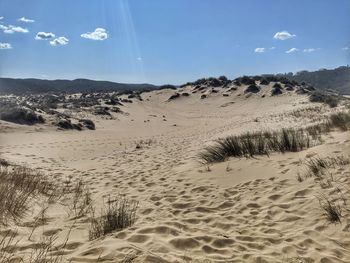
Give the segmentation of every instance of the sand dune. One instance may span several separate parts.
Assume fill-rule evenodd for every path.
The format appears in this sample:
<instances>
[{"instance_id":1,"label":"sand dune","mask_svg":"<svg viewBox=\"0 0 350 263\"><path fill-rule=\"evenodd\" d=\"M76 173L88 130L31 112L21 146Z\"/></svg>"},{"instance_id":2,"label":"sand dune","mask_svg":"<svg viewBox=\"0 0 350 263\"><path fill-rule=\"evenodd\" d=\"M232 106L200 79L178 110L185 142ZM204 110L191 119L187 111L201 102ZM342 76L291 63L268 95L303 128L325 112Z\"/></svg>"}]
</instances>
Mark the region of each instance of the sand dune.
<instances>
[{"instance_id":1,"label":"sand dune","mask_svg":"<svg viewBox=\"0 0 350 263\"><path fill-rule=\"evenodd\" d=\"M45 223L34 230L31 239L26 238L33 229L29 225L40 211L40 202L34 203L21 224L11 224L7 229L17 230L18 243L14 246L17 255L26 255L42 242L43 237L57 236L56 245L60 244L69 236L68 242L64 249L64 261L69 262L350 262L350 228L349 205L344 204L342 223L330 224L326 219L317 197L328 194L340 202L340 195L350 197L350 178L349 165L331 168L332 181L325 189L313 178L306 178L300 183L296 176L306 174L305 160L313 156L350 156L350 142L349 131L335 131L324 135L322 144L297 153L274 154L253 158L232 158L224 162L207 166L198 162L198 153L216 139L229 135L258 130L274 130L286 127L300 127L311 124L323 119L332 112L343 110L344 106L331 109L326 106L309 102L306 95L299 95L291 91L278 96L271 96L272 84L256 94L245 94L246 85L229 92L230 87L214 92L212 87L193 94L193 85L176 91L172 90L153 91L141 94L143 101L136 100L121 107L126 114L115 114L113 121L91 116L97 126L95 131L61 131L46 125L31 127L1 122L0 147L1 157L11 162L26 165L50 175L60 186L70 177L72 181L81 179L91 191L95 207L99 208L107 198L122 195L139 202L135 225L91 241L88 236L89 215L74 220L62 203L56 203L48 208ZM189 96L181 95L177 99L168 100L175 92L191 94ZM207 95L205 99L200 99L203 94Z\"/></svg>"}]
</instances>

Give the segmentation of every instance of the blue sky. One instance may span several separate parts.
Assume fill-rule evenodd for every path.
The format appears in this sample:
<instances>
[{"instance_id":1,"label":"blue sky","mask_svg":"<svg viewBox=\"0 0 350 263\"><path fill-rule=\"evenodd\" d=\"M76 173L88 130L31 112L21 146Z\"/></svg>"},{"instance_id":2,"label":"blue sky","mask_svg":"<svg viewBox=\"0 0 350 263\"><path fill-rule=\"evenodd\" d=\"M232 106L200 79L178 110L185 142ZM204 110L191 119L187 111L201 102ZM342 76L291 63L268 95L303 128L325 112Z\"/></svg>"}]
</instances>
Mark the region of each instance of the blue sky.
<instances>
[{"instance_id":1,"label":"blue sky","mask_svg":"<svg viewBox=\"0 0 350 263\"><path fill-rule=\"evenodd\" d=\"M331 68L350 63L350 0L170 0L0 0L0 76L4 77L60 79L84 78L136 83L145 82L157 84L171 83L180 84L202 77L225 75L231 78L243 75L284 72L295 72L301 70L315 70L321 68Z\"/></svg>"}]
</instances>

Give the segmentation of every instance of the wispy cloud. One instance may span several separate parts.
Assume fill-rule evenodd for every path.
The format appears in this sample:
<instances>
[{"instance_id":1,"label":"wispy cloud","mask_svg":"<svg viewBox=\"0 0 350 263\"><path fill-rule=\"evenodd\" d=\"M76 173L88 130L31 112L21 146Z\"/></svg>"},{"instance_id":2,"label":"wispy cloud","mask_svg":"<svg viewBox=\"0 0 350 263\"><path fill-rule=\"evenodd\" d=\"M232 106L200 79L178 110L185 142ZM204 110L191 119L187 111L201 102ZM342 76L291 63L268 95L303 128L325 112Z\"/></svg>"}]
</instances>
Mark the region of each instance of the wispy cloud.
<instances>
[{"instance_id":1,"label":"wispy cloud","mask_svg":"<svg viewBox=\"0 0 350 263\"><path fill-rule=\"evenodd\" d=\"M3 49L12 49L12 45L9 43L0 43L0 47L1 51Z\"/></svg>"},{"instance_id":2,"label":"wispy cloud","mask_svg":"<svg viewBox=\"0 0 350 263\"><path fill-rule=\"evenodd\" d=\"M60 46L67 45L69 41L70 40L65 37L59 37L55 39L51 41L50 40L50 45L53 46Z\"/></svg>"},{"instance_id":3,"label":"wispy cloud","mask_svg":"<svg viewBox=\"0 0 350 263\"><path fill-rule=\"evenodd\" d=\"M294 34L292 34L287 31L282 31L275 33L275 34L273 38L279 40L284 40L296 37L296 35Z\"/></svg>"},{"instance_id":4,"label":"wispy cloud","mask_svg":"<svg viewBox=\"0 0 350 263\"><path fill-rule=\"evenodd\" d=\"M94 40L101 40L99 41L106 40L108 38L108 34L106 30L103 28L97 28L93 31L95 32L89 32L82 34L81 35L82 39L83 38Z\"/></svg>"},{"instance_id":5,"label":"wispy cloud","mask_svg":"<svg viewBox=\"0 0 350 263\"><path fill-rule=\"evenodd\" d=\"M51 39L55 37L55 34L54 34L50 32L38 32L35 37L36 40L47 40Z\"/></svg>"},{"instance_id":6,"label":"wispy cloud","mask_svg":"<svg viewBox=\"0 0 350 263\"><path fill-rule=\"evenodd\" d=\"M28 33L29 31L28 29L24 28L23 28L19 26L7 25L9 26L1 25L0 23L0 28L3 32L8 34L19 33Z\"/></svg>"},{"instance_id":7,"label":"wispy cloud","mask_svg":"<svg viewBox=\"0 0 350 263\"><path fill-rule=\"evenodd\" d=\"M286 53L289 53L287 54L292 53L299 51L300 50L296 48L292 48L286 51Z\"/></svg>"},{"instance_id":8,"label":"wispy cloud","mask_svg":"<svg viewBox=\"0 0 350 263\"><path fill-rule=\"evenodd\" d=\"M34 23L35 21L35 20L24 18L26 17L22 17L18 19L18 21L26 23Z\"/></svg>"},{"instance_id":9,"label":"wispy cloud","mask_svg":"<svg viewBox=\"0 0 350 263\"><path fill-rule=\"evenodd\" d=\"M320 50L320 48L309 48L307 49L303 49L303 52L308 53L314 52Z\"/></svg>"},{"instance_id":10,"label":"wispy cloud","mask_svg":"<svg viewBox=\"0 0 350 263\"><path fill-rule=\"evenodd\" d=\"M5 18L2 16L0 16L0 20L3 20Z\"/></svg>"},{"instance_id":11,"label":"wispy cloud","mask_svg":"<svg viewBox=\"0 0 350 263\"><path fill-rule=\"evenodd\" d=\"M347 46L345 47L343 47L342 50L346 50L344 51L349 50L349 47Z\"/></svg>"},{"instance_id":12,"label":"wispy cloud","mask_svg":"<svg viewBox=\"0 0 350 263\"><path fill-rule=\"evenodd\" d=\"M277 48L273 46L274 47L270 47L270 50L273 50Z\"/></svg>"},{"instance_id":13,"label":"wispy cloud","mask_svg":"<svg viewBox=\"0 0 350 263\"><path fill-rule=\"evenodd\" d=\"M257 53L264 53L265 52L265 48L259 47L261 48L255 48L254 52Z\"/></svg>"}]
</instances>

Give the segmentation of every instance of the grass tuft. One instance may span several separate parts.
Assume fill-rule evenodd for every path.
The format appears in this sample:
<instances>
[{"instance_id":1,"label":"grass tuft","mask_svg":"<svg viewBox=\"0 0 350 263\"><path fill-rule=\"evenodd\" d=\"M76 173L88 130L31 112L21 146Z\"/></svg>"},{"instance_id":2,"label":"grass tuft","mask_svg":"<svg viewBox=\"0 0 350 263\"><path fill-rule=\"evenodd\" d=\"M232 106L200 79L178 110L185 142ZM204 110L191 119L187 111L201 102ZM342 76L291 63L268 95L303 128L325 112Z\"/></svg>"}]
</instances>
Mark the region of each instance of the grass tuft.
<instances>
[{"instance_id":1,"label":"grass tuft","mask_svg":"<svg viewBox=\"0 0 350 263\"><path fill-rule=\"evenodd\" d=\"M133 225L135 221L136 217L136 211L138 206L138 202L130 201L124 197L122 197L115 200L108 199L106 206L102 210L102 215L96 218L94 211L92 213L91 222L89 232L89 239L92 240L100 237L112 232L124 229Z\"/></svg>"},{"instance_id":2,"label":"grass tuft","mask_svg":"<svg viewBox=\"0 0 350 263\"><path fill-rule=\"evenodd\" d=\"M269 155L270 152L297 152L310 147L318 142L314 139L304 130L283 129L277 132L261 132L247 133L236 136L229 136L222 139L216 140L214 145L205 148L199 155L199 159L204 163L224 162L228 157L253 157L257 155Z\"/></svg>"}]
</instances>

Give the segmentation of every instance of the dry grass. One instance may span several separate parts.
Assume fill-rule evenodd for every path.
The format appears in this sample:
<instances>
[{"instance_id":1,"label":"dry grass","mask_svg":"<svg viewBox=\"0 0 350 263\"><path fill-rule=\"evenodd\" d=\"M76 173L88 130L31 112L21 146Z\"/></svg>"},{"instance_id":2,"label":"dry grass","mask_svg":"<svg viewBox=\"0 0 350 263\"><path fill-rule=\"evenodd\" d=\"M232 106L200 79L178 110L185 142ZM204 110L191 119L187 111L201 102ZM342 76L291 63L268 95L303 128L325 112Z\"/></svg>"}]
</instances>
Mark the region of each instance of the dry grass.
<instances>
[{"instance_id":1,"label":"dry grass","mask_svg":"<svg viewBox=\"0 0 350 263\"><path fill-rule=\"evenodd\" d=\"M350 129L350 112L337 112L339 113L332 114L330 117L330 119L332 126L340 129L343 131L348 131L346 130Z\"/></svg>"},{"instance_id":2,"label":"dry grass","mask_svg":"<svg viewBox=\"0 0 350 263\"><path fill-rule=\"evenodd\" d=\"M51 197L55 194L55 187L44 174L22 166L4 166L0 165L0 224L5 224L10 220L16 221L24 216L27 210L31 200L32 200L40 195L42 196Z\"/></svg>"},{"instance_id":3,"label":"dry grass","mask_svg":"<svg viewBox=\"0 0 350 263\"><path fill-rule=\"evenodd\" d=\"M74 219L80 218L86 215L92 208L92 201L91 194L89 189L84 182L80 179L71 187L67 189L67 187L65 192L69 195L69 199L70 201L68 205L69 213L69 215L73 216Z\"/></svg>"},{"instance_id":4,"label":"dry grass","mask_svg":"<svg viewBox=\"0 0 350 263\"><path fill-rule=\"evenodd\" d=\"M342 213L342 209L341 204L331 200L327 197L323 195L324 196L319 197L319 203L324 213L324 215L330 223L340 223L343 216Z\"/></svg>"},{"instance_id":5,"label":"dry grass","mask_svg":"<svg viewBox=\"0 0 350 263\"><path fill-rule=\"evenodd\" d=\"M94 211L92 213L91 222L89 232L89 239L92 240L98 238L114 231L122 230L123 229L129 227L134 224L136 217L136 211L138 206L138 202L130 201L124 197L121 197L115 200L108 199L108 200L99 217L96 217Z\"/></svg>"}]
</instances>

